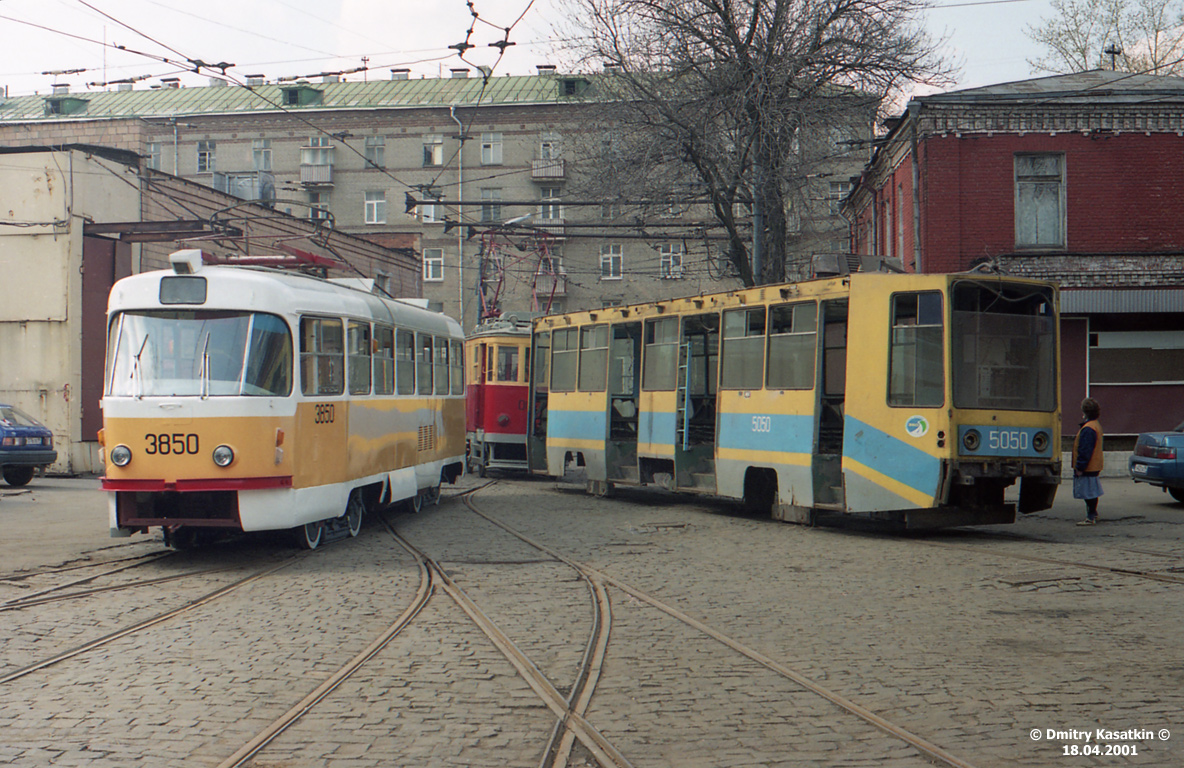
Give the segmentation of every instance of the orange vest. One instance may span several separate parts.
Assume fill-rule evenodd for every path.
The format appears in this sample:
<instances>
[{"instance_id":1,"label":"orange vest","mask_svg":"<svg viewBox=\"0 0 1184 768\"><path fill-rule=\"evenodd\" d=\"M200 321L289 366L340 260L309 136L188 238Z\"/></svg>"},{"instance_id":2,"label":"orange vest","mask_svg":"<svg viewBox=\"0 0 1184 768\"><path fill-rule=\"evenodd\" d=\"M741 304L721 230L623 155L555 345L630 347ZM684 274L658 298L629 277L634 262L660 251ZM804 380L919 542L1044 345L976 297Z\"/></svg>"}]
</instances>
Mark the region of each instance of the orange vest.
<instances>
[{"instance_id":1,"label":"orange vest","mask_svg":"<svg viewBox=\"0 0 1184 768\"><path fill-rule=\"evenodd\" d=\"M1104 456L1102 447L1103 437L1102 429L1098 420L1092 420L1083 424L1074 440L1072 459L1075 468L1078 457L1078 447L1081 431L1091 429L1096 433L1097 439L1086 467L1085 472L1101 472L1104 464Z\"/></svg>"}]
</instances>

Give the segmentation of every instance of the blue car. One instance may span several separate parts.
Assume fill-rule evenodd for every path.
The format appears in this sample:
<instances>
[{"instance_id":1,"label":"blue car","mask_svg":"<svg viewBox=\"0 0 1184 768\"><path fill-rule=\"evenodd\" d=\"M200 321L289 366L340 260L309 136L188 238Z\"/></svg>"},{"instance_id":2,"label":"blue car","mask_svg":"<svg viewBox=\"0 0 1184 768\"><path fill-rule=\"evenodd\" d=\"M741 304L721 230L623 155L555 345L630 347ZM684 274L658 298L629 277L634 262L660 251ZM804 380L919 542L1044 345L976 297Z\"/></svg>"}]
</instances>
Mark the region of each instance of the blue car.
<instances>
[{"instance_id":1,"label":"blue car","mask_svg":"<svg viewBox=\"0 0 1184 768\"><path fill-rule=\"evenodd\" d=\"M1164 489L1178 502L1184 503L1184 422L1169 432L1144 433L1139 435L1134 451L1128 461L1128 473L1135 482L1144 482Z\"/></svg>"},{"instance_id":2,"label":"blue car","mask_svg":"<svg viewBox=\"0 0 1184 768\"><path fill-rule=\"evenodd\" d=\"M44 468L57 461L57 453L54 449L52 432L35 419L11 405L0 403L0 471L8 485L21 486L29 483L38 467Z\"/></svg>"}]
</instances>

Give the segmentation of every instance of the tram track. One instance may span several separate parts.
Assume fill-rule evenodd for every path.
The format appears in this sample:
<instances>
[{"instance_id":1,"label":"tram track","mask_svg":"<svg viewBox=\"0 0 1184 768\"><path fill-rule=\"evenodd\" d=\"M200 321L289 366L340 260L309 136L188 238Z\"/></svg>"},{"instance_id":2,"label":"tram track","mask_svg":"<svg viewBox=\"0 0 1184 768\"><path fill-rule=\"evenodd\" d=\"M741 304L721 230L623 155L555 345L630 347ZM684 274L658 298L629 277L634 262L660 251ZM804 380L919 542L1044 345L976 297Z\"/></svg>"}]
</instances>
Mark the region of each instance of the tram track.
<instances>
[{"instance_id":1,"label":"tram track","mask_svg":"<svg viewBox=\"0 0 1184 768\"><path fill-rule=\"evenodd\" d=\"M210 603L249 584L272 574L295 563L301 556L293 556L280 562L258 570L247 576L175 608L155 615L131 625L114 631L49 657L17 669L6 674L0 675L0 685L6 684L47 668L110 644L117 640L139 632Z\"/></svg>"},{"instance_id":2,"label":"tram track","mask_svg":"<svg viewBox=\"0 0 1184 768\"><path fill-rule=\"evenodd\" d=\"M534 548L570 566L594 584L611 586L729 648L739 654L814 694L892 737L907 743L928 759L953 768L973 768L972 764L951 753L942 747L862 706L850 699L820 684L801 672L752 648L629 583L574 560L554 549L529 537L498 518L479 508L473 499L478 488L462 497L464 504L475 514Z\"/></svg>"},{"instance_id":3,"label":"tram track","mask_svg":"<svg viewBox=\"0 0 1184 768\"><path fill-rule=\"evenodd\" d=\"M108 571L65 584L52 587L24 596L0 603L0 612L19 610L55 602L86 598L103 593L148 586L154 586L190 578L234 570L237 566L229 566L205 569L155 578L102 586L71 592L61 592L71 587L89 582L141 565L138 564Z\"/></svg>"}]
</instances>

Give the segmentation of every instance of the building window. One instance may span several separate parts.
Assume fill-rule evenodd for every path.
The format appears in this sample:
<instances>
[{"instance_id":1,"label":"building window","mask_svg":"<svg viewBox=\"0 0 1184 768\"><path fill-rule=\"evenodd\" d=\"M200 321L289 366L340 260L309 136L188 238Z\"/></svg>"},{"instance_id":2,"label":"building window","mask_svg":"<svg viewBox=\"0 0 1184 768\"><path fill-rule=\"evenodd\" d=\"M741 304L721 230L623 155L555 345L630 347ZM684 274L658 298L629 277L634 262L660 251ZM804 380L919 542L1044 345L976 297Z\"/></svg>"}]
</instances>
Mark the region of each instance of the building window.
<instances>
[{"instance_id":1,"label":"building window","mask_svg":"<svg viewBox=\"0 0 1184 768\"><path fill-rule=\"evenodd\" d=\"M329 205L329 193L310 191L308 194L309 210L309 220L327 220L330 218Z\"/></svg>"},{"instance_id":2,"label":"building window","mask_svg":"<svg viewBox=\"0 0 1184 768\"><path fill-rule=\"evenodd\" d=\"M829 211L831 215L839 215L840 213L842 202L851 191L851 183L846 181L840 182L829 182L829 189L828 197L829 205Z\"/></svg>"},{"instance_id":3,"label":"building window","mask_svg":"<svg viewBox=\"0 0 1184 768\"><path fill-rule=\"evenodd\" d=\"M364 208L364 219L366 224L382 224L386 223L386 204L385 191L366 191L364 194L365 201Z\"/></svg>"},{"instance_id":4,"label":"building window","mask_svg":"<svg viewBox=\"0 0 1184 768\"><path fill-rule=\"evenodd\" d=\"M539 218L542 220L559 220L563 219L562 208L559 201L561 192L561 189L556 187L545 187L540 189L540 194L542 202L539 208Z\"/></svg>"},{"instance_id":5,"label":"building window","mask_svg":"<svg viewBox=\"0 0 1184 768\"><path fill-rule=\"evenodd\" d=\"M621 209L619 205L615 203L603 204L600 207L600 217L607 220L619 218L621 214Z\"/></svg>"},{"instance_id":6,"label":"building window","mask_svg":"<svg viewBox=\"0 0 1184 768\"><path fill-rule=\"evenodd\" d=\"M443 213L444 206L439 204L431 203L419 203L416 209L419 215L421 223L439 223L443 221L444 211Z\"/></svg>"},{"instance_id":7,"label":"building window","mask_svg":"<svg viewBox=\"0 0 1184 768\"><path fill-rule=\"evenodd\" d=\"M269 139L256 139L252 141L252 150L253 166L256 171L272 171L272 154L271 143Z\"/></svg>"},{"instance_id":8,"label":"building window","mask_svg":"<svg viewBox=\"0 0 1184 768\"><path fill-rule=\"evenodd\" d=\"M664 279L677 279L683 277L683 245L679 243L665 243L657 246L660 257L660 267L659 276Z\"/></svg>"},{"instance_id":9,"label":"building window","mask_svg":"<svg viewBox=\"0 0 1184 768\"><path fill-rule=\"evenodd\" d=\"M161 170L162 150L162 144L158 142L149 142L148 147L146 166L151 169Z\"/></svg>"},{"instance_id":10,"label":"building window","mask_svg":"<svg viewBox=\"0 0 1184 768\"><path fill-rule=\"evenodd\" d=\"M216 142L211 140L206 140L197 142L197 172L199 173L216 171Z\"/></svg>"},{"instance_id":11,"label":"building window","mask_svg":"<svg viewBox=\"0 0 1184 768\"><path fill-rule=\"evenodd\" d=\"M545 131L542 135L540 145L539 158L542 160L557 160L561 158L561 144L560 133Z\"/></svg>"},{"instance_id":12,"label":"building window","mask_svg":"<svg viewBox=\"0 0 1184 768\"><path fill-rule=\"evenodd\" d=\"M425 248L423 251L423 280L426 282L441 282L444 278L444 253L442 248Z\"/></svg>"},{"instance_id":13,"label":"building window","mask_svg":"<svg viewBox=\"0 0 1184 768\"><path fill-rule=\"evenodd\" d=\"M443 136L440 134L426 134L423 138L423 166L443 166Z\"/></svg>"},{"instance_id":14,"label":"building window","mask_svg":"<svg viewBox=\"0 0 1184 768\"><path fill-rule=\"evenodd\" d=\"M480 191L482 203L481 222L495 222L500 220L502 215L500 202L502 199L502 188L482 188Z\"/></svg>"},{"instance_id":15,"label":"building window","mask_svg":"<svg viewBox=\"0 0 1184 768\"><path fill-rule=\"evenodd\" d=\"M385 137L381 136L366 136L364 143L364 155L366 162L368 168L375 168L382 169L385 165Z\"/></svg>"},{"instance_id":16,"label":"building window","mask_svg":"<svg viewBox=\"0 0 1184 768\"><path fill-rule=\"evenodd\" d=\"M325 166L333 164L332 148L330 144L330 138L326 136L318 136L309 138L309 144L301 149L301 165Z\"/></svg>"},{"instance_id":17,"label":"building window","mask_svg":"<svg viewBox=\"0 0 1184 768\"><path fill-rule=\"evenodd\" d=\"M1064 181L1064 156L1060 154L1039 154L1035 155L1016 155L1015 160L1015 214L1016 248L1038 248L1063 247L1065 243L1064 232L1065 208Z\"/></svg>"},{"instance_id":18,"label":"building window","mask_svg":"<svg viewBox=\"0 0 1184 768\"><path fill-rule=\"evenodd\" d=\"M601 245L600 254L600 276L602 280L621 279L622 275L622 246L618 244Z\"/></svg>"},{"instance_id":19,"label":"building window","mask_svg":"<svg viewBox=\"0 0 1184 768\"><path fill-rule=\"evenodd\" d=\"M503 163L502 154L502 146L503 137L502 133L496 133L491 132L482 134L481 143L481 165L499 165Z\"/></svg>"}]
</instances>

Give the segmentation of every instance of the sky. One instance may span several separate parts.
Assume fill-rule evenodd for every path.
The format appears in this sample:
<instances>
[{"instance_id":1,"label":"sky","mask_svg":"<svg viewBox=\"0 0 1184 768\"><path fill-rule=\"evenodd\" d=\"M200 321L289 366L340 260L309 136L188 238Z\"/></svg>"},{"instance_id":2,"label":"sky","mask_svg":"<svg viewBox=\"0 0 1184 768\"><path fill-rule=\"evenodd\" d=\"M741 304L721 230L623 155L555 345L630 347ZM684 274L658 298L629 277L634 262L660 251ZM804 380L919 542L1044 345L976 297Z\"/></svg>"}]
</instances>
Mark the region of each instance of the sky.
<instances>
[{"instance_id":1,"label":"sky","mask_svg":"<svg viewBox=\"0 0 1184 768\"><path fill-rule=\"evenodd\" d=\"M369 67L368 71L343 75L346 80L389 79L391 68L410 68L413 77L447 75L453 66L490 66L497 75L533 75L537 64L566 64L553 50L554 22L560 11L559 0L0 0L0 92L14 96L50 92L54 83L68 83L72 92L102 88L112 81L137 77L137 89L159 84L162 77L180 77L184 86L208 84L208 75L185 71L186 60L232 64L225 72L235 82L257 73L271 80L283 77L314 77L322 73ZM1027 62L1041 53L1025 32L1053 12L1048 0L934 0L924 22L932 37L946 41L941 51L962 66L957 89L1020 80L1033 76ZM452 46L467 42L472 45L461 62ZM491 43L508 40L504 56Z\"/></svg>"}]
</instances>

